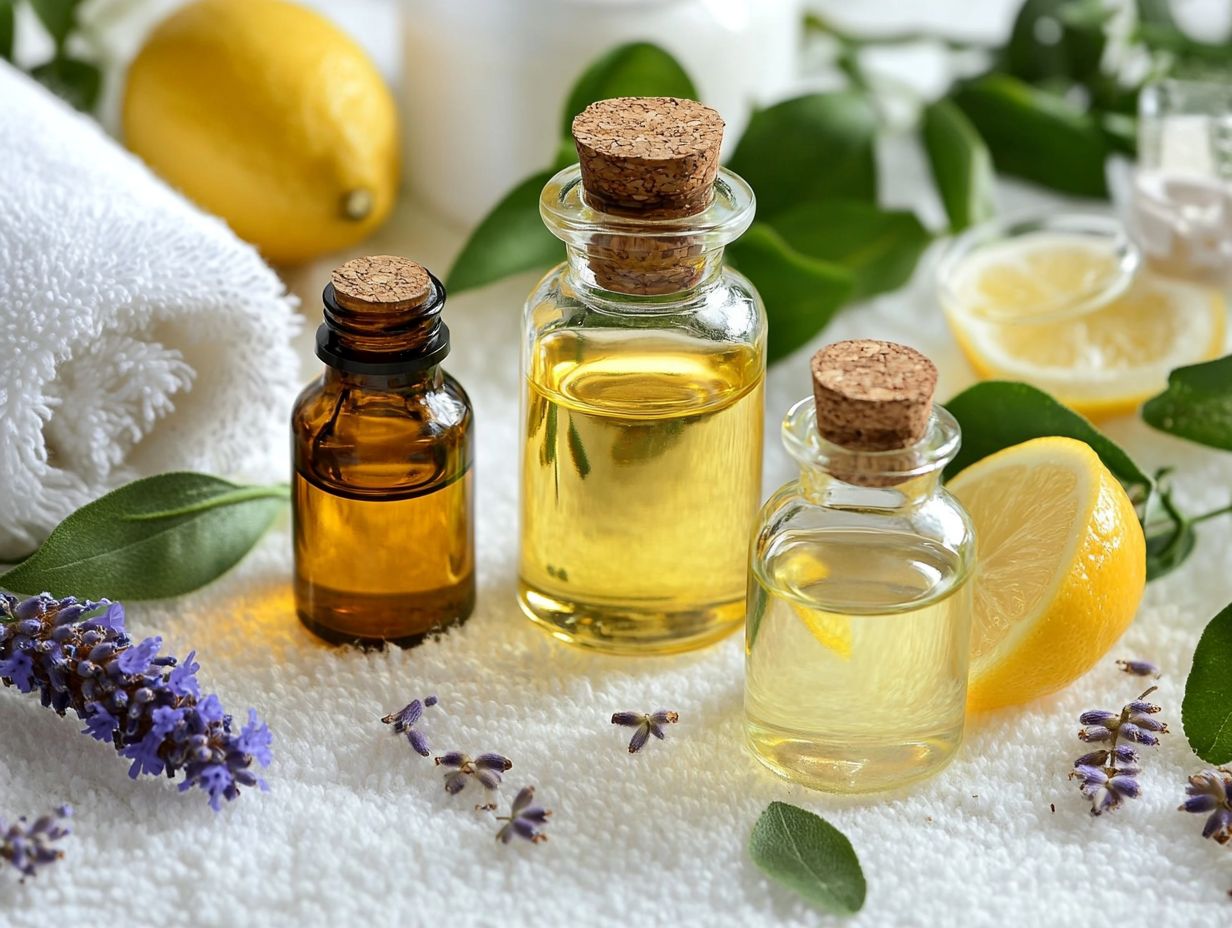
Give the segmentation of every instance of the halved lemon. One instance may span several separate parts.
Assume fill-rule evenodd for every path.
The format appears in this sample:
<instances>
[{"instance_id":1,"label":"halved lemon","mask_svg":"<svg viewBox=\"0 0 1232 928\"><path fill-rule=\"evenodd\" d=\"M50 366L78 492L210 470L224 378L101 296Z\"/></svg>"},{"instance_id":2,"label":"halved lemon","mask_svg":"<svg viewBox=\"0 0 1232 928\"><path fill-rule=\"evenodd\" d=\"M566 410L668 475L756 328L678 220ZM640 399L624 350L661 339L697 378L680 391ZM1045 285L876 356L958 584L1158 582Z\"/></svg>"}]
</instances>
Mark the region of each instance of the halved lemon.
<instances>
[{"instance_id":1,"label":"halved lemon","mask_svg":"<svg viewBox=\"0 0 1232 928\"><path fill-rule=\"evenodd\" d=\"M980 377L1021 380L1042 388L1081 413L1097 417L1130 411L1164 388L1171 369L1215 357L1223 350L1227 308L1217 291L1140 270L1126 276L1111 249L1073 236L1039 233L976 250L956 267L943 295L947 317L957 341Z\"/></svg>"},{"instance_id":2,"label":"halved lemon","mask_svg":"<svg viewBox=\"0 0 1232 928\"><path fill-rule=\"evenodd\" d=\"M977 561L974 584L969 701L971 709L988 709L1026 702L1063 688L1091 668L1131 624L1145 586L1145 540L1133 506L1124 489L1087 444L1067 437L1045 437L1007 448L967 468L948 484L971 516L976 531Z\"/></svg>"}]
</instances>

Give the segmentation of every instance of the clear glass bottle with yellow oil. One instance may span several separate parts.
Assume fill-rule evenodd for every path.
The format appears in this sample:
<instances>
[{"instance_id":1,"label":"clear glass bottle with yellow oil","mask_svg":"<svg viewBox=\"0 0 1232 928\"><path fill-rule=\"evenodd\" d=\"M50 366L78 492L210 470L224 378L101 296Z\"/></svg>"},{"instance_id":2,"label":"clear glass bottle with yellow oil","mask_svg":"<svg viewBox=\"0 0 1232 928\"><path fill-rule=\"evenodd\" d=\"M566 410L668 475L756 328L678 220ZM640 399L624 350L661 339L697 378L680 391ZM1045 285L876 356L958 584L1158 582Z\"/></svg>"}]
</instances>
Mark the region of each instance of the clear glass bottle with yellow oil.
<instances>
[{"instance_id":1,"label":"clear glass bottle with yellow oil","mask_svg":"<svg viewBox=\"0 0 1232 928\"><path fill-rule=\"evenodd\" d=\"M755 756L774 772L813 788L861 793L898 786L932 775L953 757L964 730L971 610L970 575L974 565L974 532L964 508L940 485L941 472L959 449L959 425L943 408L931 404L937 371L923 354L893 343L864 340L837 343L821 350L813 359L814 397L794 405L783 424L783 444L800 465L800 478L782 487L763 507L751 550L746 637L746 731Z\"/></svg>"},{"instance_id":2,"label":"clear glass bottle with yellow oil","mask_svg":"<svg viewBox=\"0 0 1232 928\"><path fill-rule=\"evenodd\" d=\"M567 261L544 277L527 302L523 334L520 602L528 617L563 641L604 652L632 654L681 651L715 641L743 622L747 542L760 497L766 322L760 299L747 279L723 266L723 247L742 233L752 220L755 198L745 182L717 165L723 123L713 109L671 98L624 98L595 104L578 117L573 128L581 163L557 174L544 189L540 208L547 227L567 245Z\"/></svg>"},{"instance_id":3,"label":"clear glass bottle with yellow oil","mask_svg":"<svg viewBox=\"0 0 1232 928\"><path fill-rule=\"evenodd\" d=\"M335 270L324 294L325 320L317 335L317 355L327 364L323 375L302 391L292 414L295 597L299 618L312 632L334 643L410 646L470 616L475 600L472 469L473 412L462 386L439 366L449 351L449 332L440 317L446 293L438 280L416 263L403 258L378 256L356 259Z\"/></svg>"}]
</instances>

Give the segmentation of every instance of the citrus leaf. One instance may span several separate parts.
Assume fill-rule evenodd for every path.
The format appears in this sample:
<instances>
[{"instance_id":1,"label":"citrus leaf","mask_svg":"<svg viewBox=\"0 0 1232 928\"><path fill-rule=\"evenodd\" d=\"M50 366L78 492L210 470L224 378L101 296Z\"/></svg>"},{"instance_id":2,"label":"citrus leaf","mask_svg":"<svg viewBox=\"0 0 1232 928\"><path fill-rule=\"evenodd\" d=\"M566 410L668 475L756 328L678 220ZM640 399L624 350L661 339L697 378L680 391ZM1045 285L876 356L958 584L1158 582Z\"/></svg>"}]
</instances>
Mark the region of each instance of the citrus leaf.
<instances>
[{"instance_id":1,"label":"citrus leaf","mask_svg":"<svg viewBox=\"0 0 1232 928\"><path fill-rule=\"evenodd\" d=\"M76 8L82 0L30 0L30 6L54 42L57 49L61 49L74 23Z\"/></svg>"},{"instance_id":2,"label":"citrus leaf","mask_svg":"<svg viewBox=\"0 0 1232 928\"><path fill-rule=\"evenodd\" d=\"M72 58L60 57L31 69L30 75L54 93L79 110L90 112L94 107L100 94L102 76L98 67L88 62Z\"/></svg>"},{"instance_id":3,"label":"citrus leaf","mask_svg":"<svg viewBox=\"0 0 1232 928\"><path fill-rule=\"evenodd\" d=\"M591 103L605 99L628 96L666 96L698 100L698 93L688 74L671 54L659 46L646 42L636 42L619 46L603 55L587 68L572 89L564 110L561 129L563 138L570 138L573 119Z\"/></svg>"},{"instance_id":4,"label":"citrus leaf","mask_svg":"<svg viewBox=\"0 0 1232 928\"><path fill-rule=\"evenodd\" d=\"M988 219L995 212L993 194L995 180L989 151L976 129L958 107L947 100L941 100L924 109L922 123L922 138L930 163L931 171L947 215L951 232L958 232Z\"/></svg>"},{"instance_id":5,"label":"citrus leaf","mask_svg":"<svg viewBox=\"0 0 1232 928\"><path fill-rule=\"evenodd\" d=\"M1004 68L1011 74L1030 82L1043 82L1061 80L1086 81L1097 74L1107 41L1106 24L1113 12L1102 0L1028 0L1019 8L1003 58Z\"/></svg>"},{"instance_id":6,"label":"citrus leaf","mask_svg":"<svg viewBox=\"0 0 1232 928\"><path fill-rule=\"evenodd\" d=\"M831 914L846 915L858 912L863 906L866 895L866 882L857 856L849 840L840 831L816 814L786 803L776 801L770 804L754 826L749 842L749 853L755 864L770 877L798 894L811 904Z\"/></svg>"},{"instance_id":7,"label":"citrus leaf","mask_svg":"<svg viewBox=\"0 0 1232 928\"><path fill-rule=\"evenodd\" d=\"M1232 761L1232 603L1211 620L1200 637L1187 680L1182 706L1182 721L1186 737L1195 754L1210 764L1221 765Z\"/></svg>"},{"instance_id":8,"label":"citrus leaf","mask_svg":"<svg viewBox=\"0 0 1232 928\"><path fill-rule=\"evenodd\" d=\"M1198 443L1225 450L1232 450L1232 354L1209 362L1177 368L1169 374L1167 389L1144 404L1142 418L1154 428Z\"/></svg>"},{"instance_id":9,"label":"citrus leaf","mask_svg":"<svg viewBox=\"0 0 1232 928\"><path fill-rule=\"evenodd\" d=\"M1097 453L1105 465L1128 488L1132 499L1145 500L1153 482L1119 446L1101 433L1086 419L1068 408L1043 391L1024 383L1003 381L988 381L971 387L945 403L945 407L960 423L963 439L959 453L945 470L947 480L970 465L1004 448L1043 436L1065 436L1085 442Z\"/></svg>"},{"instance_id":10,"label":"citrus leaf","mask_svg":"<svg viewBox=\"0 0 1232 928\"><path fill-rule=\"evenodd\" d=\"M15 27L13 0L0 0L0 59L12 61Z\"/></svg>"},{"instance_id":11,"label":"citrus leaf","mask_svg":"<svg viewBox=\"0 0 1232 928\"><path fill-rule=\"evenodd\" d=\"M1104 166L1108 151L1107 141L1096 119L1058 95L1030 85L1007 74L992 73L957 87L951 98L973 124L985 141L998 170L1065 193L1104 199L1108 193Z\"/></svg>"},{"instance_id":12,"label":"citrus leaf","mask_svg":"<svg viewBox=\"0 0 1232 928\"><path fill-rule=\"evenodd\" d=\"M506 195L480 223L471 234L447 275L446 288L455 293L488 284L519 272L550 267L564 259L564 246L544 226L540 217L539 206L541 192L553 174L544 171L525 180Z\"/></svg>"},{"instance_id":13,"label":"citrus leaf","mask_svg":"<svg viewBox=\"0 0 1232 928\"><path fill-rule=\"evenodd\" d=\"M742 237L726 249L731 264L750 278L765 302L768 320L768 360L773 361L783 357L806 343L828 323L838 309L850 298L853 288L852 274L840 266L808 257L794 250L770 226L755 222Z\"/></svg>"},{"instance_id":14,"label":"citrus leaf","mask_svg":"<svg viewBox=\"0 0 1232 928\"><path fill-rule=\"evenodd\" d=\"M210 476L191 473L170 473L134 481L82 507L62 521L35 553L0 578L0 587L18 593L136 600L174 597L206 585L238 563L264 533L287 500L286 487L244 487Z\"/></svg>"},{"instance_id":15,"label":"citrus leaf","mask_svg":"<svg viewBox=\"0 0 1232 928\"><path fill-rule=\"evenodd\" d=\"M774 216L769 223L791 248L808 257L838 264L852 273L854 284L851 299L857 300L897 289L910 278L921 255L929 243L930 235L914 214L908 211L884 210L868 202L844 199L802 203Z\"/></svg>"},{"instance_id":16,"label":"citrus leaf","mask_svg":"<svg viewBox=\"0 0 1232 928\"><path fill-rule=\"evenodd\" d=\"M877 188L874 149L878 120L872 105L863 95L853 92L817 93L791 99L754 113L730 160L730 167L751 184L757 194L759 213L765 219L802 201L820 200L833 197L875 201Z\"/></svg>"}]
</instances>

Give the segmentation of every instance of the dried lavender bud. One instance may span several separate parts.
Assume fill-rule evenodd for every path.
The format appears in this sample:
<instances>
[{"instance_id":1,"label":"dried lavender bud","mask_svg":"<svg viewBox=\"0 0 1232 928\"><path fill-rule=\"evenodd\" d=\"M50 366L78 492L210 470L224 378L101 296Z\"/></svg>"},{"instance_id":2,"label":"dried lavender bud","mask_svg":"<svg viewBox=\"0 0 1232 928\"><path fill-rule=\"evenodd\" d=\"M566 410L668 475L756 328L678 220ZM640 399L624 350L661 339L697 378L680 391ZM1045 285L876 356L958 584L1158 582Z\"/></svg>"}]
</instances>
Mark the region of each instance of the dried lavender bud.
<instances>
[{"instance_id":1,"label":"dried lavender bud","mask_svg":"<svg viewBox=\"0 0 1232 928\"><path fill-rule=\"evenodd\" d=\"M1077 759L1069 777L1079 779L1081 793L1091 801L1091 811L1095 816L1120 807L1125 800L1141 796L1141 786L1136 778L1139 774L1137 750L1120 740L1155 746L1160 741L1152 732L1167 733L1166 725L1152 717L1160 708L1144 701L1157 688L1151 687L1134 700L1123 706L1119 714L1103 710L1092 710L1081 714L1079 721L1087 727L1079 731L1078 736L1084 742L1111 742L1107 748L1087 753Z\"/></svg>"},{"instance_id":2,"label":"dried lavender bud","mask_svg":"<svg viewBox=\"0 0 1232 928\"><path fill-rule=\"evenodd\" d=\"M423 698L414 700L400 710L382 717L381 722L392 725L395 734L404 734L412 747L418 754L425 757L430 756L430 748L428 740L425 735L414 727L421 718L425 708L435 706L438 701L434 694Z\"/></svg>"},{"instance_id":3,"label":"dried lavender bud","mask_svg":"<svg viewBox=\"0 0 1232 928\"><path fill-rule=\"evenodd\" d=\"M1186 789L1187 797L1178 810L1193 813L1209 813L1202 832L1203 838L1210 838L1221 844L1232 842L1232 771L1222 768L1218 770L1207 770L1190 777Z\"/></svg>"},{"instance_id":4,"label":"dried lavender bud","mask_svg":"<svg viewBox=\"0 0 1232 928\"><path fill-rule=\"evenodd\" d=\"M1144 730L1161 733L1167 733L1168 731L1166 723L1161 722L1148 715L1134 714L1130 714L1129 722Z\"/></svg>"},{"instance_id":5,"label":"dried lavender bud","mask_svg":"<svg viewBox=\"0 0 1232 928\"><path fill-rule=\"evenodd\" d=\"M534 796L534 787L528 786L521 789L511 804L510 816L496 817L506 823L497 831L496 840L506 844L516 835L533 843L539 843L547 840L547 836L539 829L546 824L551 811L540 807L530 806Z\"/></svg>"},{"instance_id":6,"label":"dried lavender bud","mask_svg":"<svg viewBox=\"0 0 1232 928\"><path fill-rule=\"evenodd\" d=\"M488 790L497 790L502 782L501 775L512 767L512 762L504 756L493 753L485 753L474 759L461 752L450 752L435 758L435 764L452 769L445 774L445 790L451 795L457 794L464 788L468 779L472 777Z\"/></svg>"},{"instance_id":7,"label":"dried lavender bud","mask_svg":"<svg viewBox=\"0 0 1232 928\"><path fill-rule=\"evenodd\" d=\"M1161 707L1143 700L1134 700L1128 704L1129 712L1136 714L1155 714L1161 712Z\"/></svg>"},{"instance_id":8,"label":"dried lavender bud","mask_svg":"<svg viewBox=\"0 0 1232 928\"><path fill-rule=\"evenodd\" d=\"M1144 660L1119 660L1115 662L1121 670L1131 675L1144 676L1152 676L1157 678L1161 675L1159 669L1154 663Z\"/></svg>"},{"instance_id":9,"label":"dried lavender bud","mask_svg":"<svg viewBox=\"0 0 1232 928\"><path fill-rule=\"evenodd\" d=\"M1112 739L1112 732L1109 728L1096 728L1081 730L1078 733L1079 739L1085 742L1100 742L1107 741Z\"/></svg>"},{"instance_id":10,"label":"dried lavender bud","mask_svg":"<svg viewBox=\"0 0 1232 928\"><path fill-rule=\"evenodd\" d=\"M65 821L73 814L70 806L60 806L53 813L39 817L32 825L27 826L25 817L8 826L0 819L0 859L5 860L26 877L36 876L39 868L50 864L63 857L63 851L51 845L57 841L69 835L71 831Z\"/></svg>"},{"instance_id":11,"label":"dried lavender bud","mask_svg":"<svg viewBox=\"0 0 1232 928\"><path fill-rule=\"evenodd\" d=\"M1079 718L1081 724L1087 726L1100 726L1109 727L1107 723L1112 722L1118 718L1118 714L1105 710L1094 710L1083 713Z\"/></svg>"},{"instance_id":12,"label":"dried lavender bud","mask_svg":"<svg viewBox=\"0 0 1232 928\"><path fill-rule=\"evenodd\" d=\"M611 720L613 724L629 727L636 727L628 746L629 753L635 753L645 746L651 734L661 740L665 740L665 725L677 722L679 717L677 712L662 709L650 714L627 712L617 712L612 715Z\"/></svg>"},{"instance_id":13,"label":"dried lavender bud","mask_svg":"<svg viewBox=\"0 0 1232 928\"><path fill-rule=\"evenodd\" d=\"M254 761L266 767L272 759L270 731L250 708L247 723L236 734L216 695L200 696L194 651L182 665L171 656L159 656L161 638L149 638L134 644L125 631L123 605L106 601L81 603L72 597L58 600L46 594L22 600L0 592L0 680L24 693L39 691L43 704L63 716L70 707L87 725L82 732L97 740L111 742L119 753L132 761L129 776L184 773L179 789L202 788L216 811L224 800L237 799L241 787L268 787L251 769Z\"/></svg>"}]
</instances>

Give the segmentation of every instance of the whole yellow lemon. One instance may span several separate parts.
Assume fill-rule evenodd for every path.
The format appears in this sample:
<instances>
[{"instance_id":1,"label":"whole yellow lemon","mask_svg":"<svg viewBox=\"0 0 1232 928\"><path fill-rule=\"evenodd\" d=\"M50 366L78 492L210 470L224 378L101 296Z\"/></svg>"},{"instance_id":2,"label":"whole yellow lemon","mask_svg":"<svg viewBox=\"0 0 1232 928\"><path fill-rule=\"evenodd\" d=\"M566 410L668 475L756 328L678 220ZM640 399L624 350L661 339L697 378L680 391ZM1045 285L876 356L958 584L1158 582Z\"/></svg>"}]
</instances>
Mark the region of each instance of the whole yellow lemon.
<instances>
[{"instance_id":1,"label":"whole yellow lemon","mask_svg":"<svg viewBox=\"0 0 1232 928\"><path fill-rule=\"evenodd\" d=\"M203 208L225 219L239 236L251 242L272 262L297 263L359 243L385 219L394 203L398 182L397 110L389 90L369 58L351 39L317 13L283 0L197 0L179 9L155 28L129 69L121 111L126 144L162 177Z\"/></svg>"}]
</instances>

